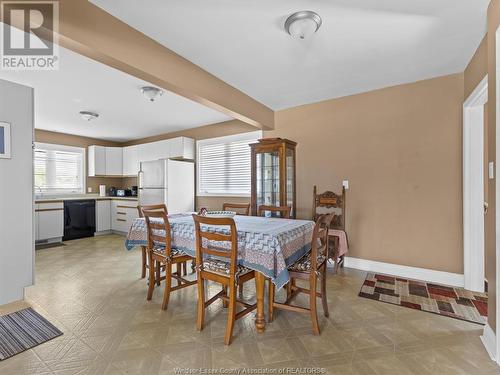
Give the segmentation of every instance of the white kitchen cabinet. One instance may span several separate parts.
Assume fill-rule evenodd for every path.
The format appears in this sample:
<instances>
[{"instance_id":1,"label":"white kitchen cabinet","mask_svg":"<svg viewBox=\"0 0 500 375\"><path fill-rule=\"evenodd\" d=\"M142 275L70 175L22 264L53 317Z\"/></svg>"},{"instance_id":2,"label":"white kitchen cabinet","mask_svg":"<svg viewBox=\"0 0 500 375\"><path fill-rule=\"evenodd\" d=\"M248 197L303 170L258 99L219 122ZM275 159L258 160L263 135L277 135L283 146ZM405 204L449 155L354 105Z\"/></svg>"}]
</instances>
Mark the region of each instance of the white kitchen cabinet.
<instances>
[{"instance_id":1,"label":"white kitchen cabinet","mask_svg":"<svg viewBox=\"0 0 500 375\"><path fill-rule=\"evenodd\" d=\"M169 146L169 140L164 140L143 144L138 145L138 156L140 162L147 161L152 161L162 159L166 159L170 157Z\"/></svg>"},{"instance_id":2,"label":"white kitchen cabinet","mask_svg":"<svg viewBox=\"0 0 500 375\"><path fill-rule=\"evenodd\" d=\"M105 232L111 230L111 200L96 200L96 232Z\"/></svg>"},{"instance_id":3,"label":"white kitchen cabinet","mask_svg":"<svg viewBox=\"0 0 500 375\"><path fill-rule=\"evenodd\" d=\"M93 145L88 147L88 170L89 176L137 176L140 169L141 162L172 158L173 159L182 159L195 160L195 143L194 139L183 137L178 137L172 139L164 140L131 146L123 147L106 147Z\"/></svg>"},{"instance_id":4,"label":"white kitchen cabinet","mask_svg":"<svg viewBox=\"0 0 500 375\"><path fill-rule=\"evenodd\" d=\"M138 145L123 147L123 176L137 176L140 167L139 164L139 154Z\"/></svg>"},{"instance_id":5,"label":"white kitchen cabinet","mask_svg":"<svg viewBox=\"0 0 500 375\"><path fill-rule=\"evenodd\" d=\"M111 200L111 230L123 233L127 233L131 226L134 219L138 217L137 201L127 200L117 200Z\"/></svg>"},{"instance_id":6,"label":"white kitchen cabinet","mask_svg":"<svg viewBox=\"0 0 500 375\"><path fill-rule=\"evenodd\" d=\"M174 138L169 140L169 158L176 159L184 159L195 160L195 143L194 139L185 137Z\"/></svg>"},{"instance_id":7,"label":"white kitchen cabinet","mask_svg":"<svg viewBox=\"0 0 500 375\"><path fill-rule=\"evenodd\" d=\"M49 203L38 203L35 209L35 239L39 241L55 239L62 239L64 232L64 206L63 202L53 202Z\"/></svg>"},{"instance_id":8,"label":"white kitchen cabinet","mask_svg":"<svg viewBox=\"0 0 500 375\"><path fill-rule=\"evenodd\" d=\"M123 176L123 151L121 147L106 147L105 153L106 155L106 166L105 171L107 176Z\"/></svg>"},{"instance_id":9,"label":"white kitchen cabinet","mask_svg":"<svg viewBox=\"0 0 500 375\"><path fill-rule=\"evenodd\" d=\"M95 176L104 176L106 173L106 147L102 146L88 146L88 175L92 177Z\"/></svg>"}]
</instances>

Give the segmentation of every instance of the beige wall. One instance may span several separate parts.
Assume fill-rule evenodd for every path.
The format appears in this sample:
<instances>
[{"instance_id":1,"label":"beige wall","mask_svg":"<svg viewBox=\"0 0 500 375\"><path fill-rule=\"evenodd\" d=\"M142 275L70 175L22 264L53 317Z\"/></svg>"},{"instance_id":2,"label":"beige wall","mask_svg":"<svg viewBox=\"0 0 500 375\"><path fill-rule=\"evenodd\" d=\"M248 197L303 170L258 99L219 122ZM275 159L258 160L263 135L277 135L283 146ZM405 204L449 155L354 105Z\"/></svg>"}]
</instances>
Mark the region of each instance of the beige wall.
<instances>
[{"instance_id":1,"label":"beige wall","mask_svg":"<svg viewBox=\"0 0 500 375\"><path fill-rule=\"evenodd\" d=\"M298 217L311 218L313 184L321 190L341 190L342 179L350 179L350 188L347 193L347 228L351 245L350 256L360 258L397 264L458 273L463 273L462 220L462 154L461 147L463 94L464 86L463 73L425 81L389 88L353 96L287 109L276 113L275 130L266 132L266 136L288 138L297 142L297 181Z\"/></svg>"},{"instance_id":2,"label":"beige wall","mask_svg":"<svg viewBox=\"0 0 500 375\"><path fill-rule=\"evenodd\" d=\"M488 73L488 64L487 57L488 59L487 42L487 37L485 36L475 53L471 61L467 67L464 74L464 97L468 98L473 91Z\"/></svg>"},{"instance_id":3,"label":"beige wall","mask_svg":"<svg viewBox=\"0 0 500 375\"><path fill-rule=\"evenodd\" d=\"M119 146L119 143L72 135L35 129L35 141L45 143L65 145L86 148L90 145L115 146ZM86 186L92 188L92 192L97 193L99 190L99 185L102 184L106 185L107 187L112 186L119 187L117 188L125 187L121 178L87 177ZM88 176L88 172L86 167L86 176ZM87 162L86 160L86 166L88 167Z\"/></svg>"}]
</instances>

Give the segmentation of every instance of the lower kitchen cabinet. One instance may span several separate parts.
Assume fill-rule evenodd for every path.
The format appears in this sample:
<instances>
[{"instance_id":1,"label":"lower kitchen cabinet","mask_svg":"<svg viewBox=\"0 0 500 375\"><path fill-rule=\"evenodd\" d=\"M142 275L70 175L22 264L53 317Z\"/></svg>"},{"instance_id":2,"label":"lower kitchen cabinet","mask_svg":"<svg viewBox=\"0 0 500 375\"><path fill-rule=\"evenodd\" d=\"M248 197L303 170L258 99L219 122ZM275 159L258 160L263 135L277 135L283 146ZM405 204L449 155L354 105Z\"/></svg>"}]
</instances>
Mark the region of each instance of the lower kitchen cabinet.
<instances>
[{"instance_id":1,"label":"lower kitchen cabinet","mask_svg":"<svg viewBox=\"0 0 500 375\"><path fill-rule=\"evenodd\" d=\"M57 240L61 240L64 234L64 206L63 202L52 202L48 203L38 203L35 207L35 241Z\"/></svg>"},{"instance_id":2,"label":"lower kitchen cabinet","mask_svg":"<svg viewBox=\"0 0 500 375\"><path fill-rule=\"evenodd\" d=\"M128 233L134 219L138 217L137 201L118 200L111 200L111 230L124 233Z\"/></svg>"},{"instance_id":3,"label":"lower kitchen cabinet","mask_svg":"<svg viewBox=\"0 0 500 375\"><path fill-rule=\"evenodd\" d=\"M111 200L96 200L96 233L102 232L106 232L111 230Z\"/></svg>"}]
</instances>

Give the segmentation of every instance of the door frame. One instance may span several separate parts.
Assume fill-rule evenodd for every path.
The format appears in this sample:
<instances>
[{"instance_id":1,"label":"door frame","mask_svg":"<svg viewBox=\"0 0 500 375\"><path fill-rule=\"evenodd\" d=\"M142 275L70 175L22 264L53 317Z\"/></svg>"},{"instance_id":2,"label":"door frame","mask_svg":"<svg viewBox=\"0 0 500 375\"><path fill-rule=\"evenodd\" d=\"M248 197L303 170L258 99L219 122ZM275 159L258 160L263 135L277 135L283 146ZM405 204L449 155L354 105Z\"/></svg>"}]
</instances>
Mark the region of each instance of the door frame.
<instances>
[{"instance_id":1,"label":"door frame","mask_svg":"<svg viewBox=\"0 0 500 375\"><path fill-rule=\"evenodd\" d=\"M484 120L485 116L484 107L488 100L488 76L486 76L463 104L463 219L464 267L464 275L465 289L478 292L484 292L485 267L484 222Z\"/></svg>"}]
</instances>

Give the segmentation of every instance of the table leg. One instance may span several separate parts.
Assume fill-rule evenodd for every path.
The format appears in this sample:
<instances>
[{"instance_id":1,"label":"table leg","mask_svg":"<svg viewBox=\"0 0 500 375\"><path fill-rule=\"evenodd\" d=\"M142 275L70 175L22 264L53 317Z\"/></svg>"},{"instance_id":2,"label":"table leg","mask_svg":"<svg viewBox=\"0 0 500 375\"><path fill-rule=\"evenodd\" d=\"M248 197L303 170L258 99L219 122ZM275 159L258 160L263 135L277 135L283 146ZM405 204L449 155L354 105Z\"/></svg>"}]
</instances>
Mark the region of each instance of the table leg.
<instances>
[{"instance_id":1,"label":"table leg","mask_svg":"<svg viewBox=\"0 0 500 375\"><path fill-rule=\"evenodd\" d=\"M255 322L256 327L258 333L263 333L265 329L264 301L265 277L262 273L256 271L255 274L256 291L257 307L257 312Z\"/></svg>"}]
</instances>

